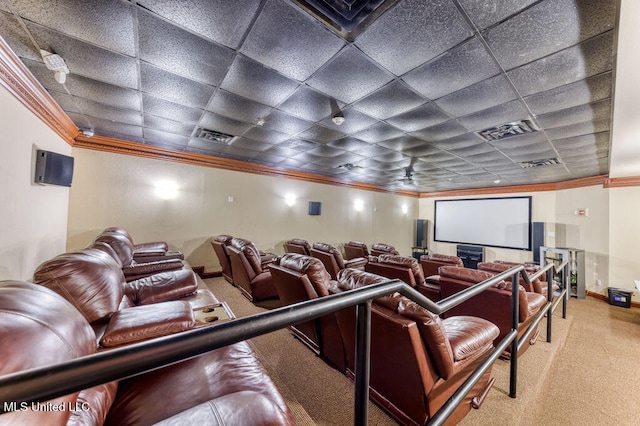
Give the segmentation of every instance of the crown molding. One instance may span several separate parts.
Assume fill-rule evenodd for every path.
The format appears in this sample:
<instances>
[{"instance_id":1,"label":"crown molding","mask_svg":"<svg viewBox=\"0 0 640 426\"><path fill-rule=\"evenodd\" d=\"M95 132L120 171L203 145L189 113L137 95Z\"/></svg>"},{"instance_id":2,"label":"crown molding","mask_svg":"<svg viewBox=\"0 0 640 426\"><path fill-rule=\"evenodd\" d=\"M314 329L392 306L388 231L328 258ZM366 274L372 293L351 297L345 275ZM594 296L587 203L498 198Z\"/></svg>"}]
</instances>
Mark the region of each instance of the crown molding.
<instances>
[{"instance_id":1,"label":"crown molding","mask_svg":"<svg viewBox=\"0 0 640 426\"><path fill-rule=\"evenodd\" d=\"M362 190L393 194L415 198L419 197L419 192L389 190L383 187L371 184L355 182L347 182L334 178L310 173L280 169L242 161L183 151L175 150L118 139L100 136L87 137L80 135L75 139L74 147L141 157L152 159L177 162L187 164L262 175L285 178Z\"/></svg>"},{"instance_id":2,"label":"crown molding","mask_svg":"<svg viewBox=\"0 0 640 426\"><path fill-rule=\"evenodd\" d=\"M40 83L35 78L0 35L0 84L63 139L67 143L73 146L75 137L79 134L79 130L68 116Z\"/></svg>"},{"instance_id":3,"label":"crown molding","mask_svg":"<svg viewBox=\"0 0 640 426\"><path fill-rule=\"evenodd\" d=\"M636 176L634 177L608 178L604 185L605 188L628 187L636 186L640 186L640 176Z\"/></svg>"},{"instance_id":4,"label":"crown molding","mask_svg":"<svg viewBox=\"0 0 640 426\"><path fill-rule=\"evenodd\" d=\"M512 193L527 193L536 192L553 191L599 185L604 185L608 180L606 175L596 176L554 183L523 185L471 189L421 193L419 197L424 198L448 197L459 196L467 196L486 195ZM640 184L640 178L638 178L638 184Z\"/></svg>"}]
</instances>

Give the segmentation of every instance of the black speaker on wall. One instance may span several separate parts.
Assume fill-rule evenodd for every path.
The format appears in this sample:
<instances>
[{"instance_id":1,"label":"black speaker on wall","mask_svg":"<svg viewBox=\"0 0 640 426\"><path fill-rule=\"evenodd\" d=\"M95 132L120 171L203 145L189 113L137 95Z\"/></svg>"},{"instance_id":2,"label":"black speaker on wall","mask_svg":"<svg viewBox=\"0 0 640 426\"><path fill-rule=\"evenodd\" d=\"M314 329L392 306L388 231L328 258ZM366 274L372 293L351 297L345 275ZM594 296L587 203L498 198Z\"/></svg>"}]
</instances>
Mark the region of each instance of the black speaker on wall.
<instances>
[{"instance_id":1,"label":"black speaker on wall","mask_svg":"<svg viewBox=\"0 0 640 426\"><path fill-rule=\"evenodd\" d=\"M57 153L43 150L37 150L36 157L34 181L35 183L70 187L72 183L74 164L74 158L72 157Z\"/></svg>"},{"instance_id":2,"label":"black speaker on wall","mask_svg":"<svg viewBox=\"0 0 640 426\"><path fill-rule=\"evenodd\" d=\"M540 264L540 247L545 245L545 222L533 222L532 239L533 260L535 264Z\"/></svg>"},{"instance_id":3,"label":"black speaker on wall","mask_svg":"<svg viewBox=\"0 0 640 426\"><path fill-rule=\"evenodd\" d=\"M319 215L321 214L321 210L322 204L321 202L310 201L309 204L309 215Z\"/></svg>"},{"instance_id":4,"label":"black speaker on wall","mask_svg":"<svg viewBox=\"0 0 640 426\"><path fill-rule=\"evenodd\" d=\"M415 229L415 243L414 247L423 248L427 248L428 244L428 239L429 221L424 219L417 219Z\"/></svg>"}]
</instances>

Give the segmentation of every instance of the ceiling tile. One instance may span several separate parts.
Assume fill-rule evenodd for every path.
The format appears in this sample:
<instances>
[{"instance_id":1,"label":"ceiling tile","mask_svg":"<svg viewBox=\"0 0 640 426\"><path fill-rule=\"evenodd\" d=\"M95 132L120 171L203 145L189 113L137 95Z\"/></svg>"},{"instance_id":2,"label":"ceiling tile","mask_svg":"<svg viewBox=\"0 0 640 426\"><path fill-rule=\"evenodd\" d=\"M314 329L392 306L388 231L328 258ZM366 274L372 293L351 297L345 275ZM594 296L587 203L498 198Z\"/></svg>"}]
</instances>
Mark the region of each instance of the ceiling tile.
<instances>
[{"instance_id":1,"label":"ceiling tile","mask_svg":"<svg viewBox=\"0 0 640 426\"><path fill-rule=\"evenodd\" d=\"M307 82L311 86L333 98L348 104L366 96L391 81L393 77L384 71L362 53L353 46L347 46L330 61L330 62L311 77Z\"/></svg>"},{"instance_id":2,"label":"ceiling tile","mask_svg":"<svg viewBox=\"0 0 640 426\"><path fill-rule=\"evenodd\" d=\"M140 65L142 91L153 96L172 102L195 108L202 109L206 106L214 90L214 88L165 71L142 62Z\"/></svg>"},{"instance_id":3,"label":"ceiling tile","mask_svg":"<svg viewBox=\"0 0 640 426\"><path fill-rule=\"evenodd\" d=\"M524 98L526 103L534 114L541 114L593 102L611 97L612 93L612 78L611 71L583 80Z\"/></svg>"},{"instance_id":4,"label":"ceiling tile","mask_svg":"<svg viewBox=\"0 0 640 426\"><path fill-rule=\"evenodd\" d=\"M399 76L442 53L472 35L472 31L453 3L448 0L405 0L398 3L374 22L369 28L359 35L355 43L364 52L394 74Z\"/></svg>"},{"instance_id":5,"label":"ceiling tile","mask_svg":"<svg viewBox=\"0 0 640 426\"><path fill-rule=\"evenodd\" d=\"M144 114L144 127L157 130L157 131L180 135L187 137L191 136L195 126L182 122L147 114ZM145 131L145 136L150 132Z\"/></svg>"},{"instance_id":6,"label":"ceiling tile","mask_svg":"<svg viewBox=\"0 0 640 426\"><path fill-rule=\"evenodd\" d=\"M266 142L272 144L278 144L288 139L289 139L288 135L277 131L258 126L254 126L242 135L245 137L260 141Z\"/></svg>"},{"instance_id":7,"label":"ceiling tile","mask_svg":"<svg viewBox=\"0 0 640 426\"><path fill-rule=\"evenodd\" d=\"M352 107L347 107L341 110L345 119L345 121L340 125L335 124L332 120L332 117L328 117L321 121L319 124L343 133L353 133L367 128L378 122L377 120L363 113Z\"/></svg>"},{"instance_id":8,"label":"ceiling tile","mask_svg":"<svg viewBox=\"0 0 640 426\"><path fill-rule=\"evenodd\" d=\"M182 150L186 149L190 139L189 137L176 134L172 132L164 132L156 129L148 128L144 128L143 131L145 142L152 145L164 148L178 150Z\"/></svg>"},{"instance_id":9,"label":"ceiling tile","mask_svg":"<svg viewBox=\"0 0 640 426\"><path fill-rule=\"evenodd\" d=\"M601 132L608 131L610 130L610 123L608 119L591 122L589 121L586 122L573 124L561 127L553 128L545 131L550 139L561 139Z\"/></svg>"},{"instance_id":10,"label":"ceiling tile","mask_svg":"<svg viewBox=\"0 0 640 426\"><path fill-rule=\"evenodd\" d=\"M263 104L271 106L276 106L289 97L298 86L298 83L279 74L248 58L238 55L234 61L228 73L220 87L226 90Z\"/></svg>"},{"instance_id":11,"label":"ceiling tile","mask_svg":"<svg viewBox=\"0 0 640 426\"><path fill-rule=\"evenodd\" d=\"M611 113L611 101L608 99L595 103L583 105L549 113L538 116L537 119L538 123L546 129L564 126L576 123L595 120L609 120Z\"/></svg>"},{"instance_id":12,"label":"ceiling tile","mask_svg":"<svg viewBox=\"0 0 640 426\"><path fill-rule=\"evenodd\" d=\"M271 107L258 103L238 95L222 90L217 90L213 98L210 102L206 109L217 114L240 121L256 124L259 118L264 118L272 109Z\"/></svg>"},{"instance_id":13,"label":"ceiling tile","mask_svg":"<svg viewBox=\"0 0 640 426\"><path fill-rule=\"evenodd\" d=\"M433 103L429 103L402 114L391 118L387 120L388 123L406 132L412 132L447 121L450 118L445 114Z\"/></svg>"},{"instance_id":14,"label":"ceiling tile","mask_svg":"<svg viewBox=\"0 0 640 426\"><path fill-rule=\"evenodd\" d=\"M214 86L219 85L234 57L234 53L231 49L220 46L175 26L151 14L142 11L138 13L139 29L139 39L140 59L172 73L177 74L196 81Z\"/></svg>"},{"instance_id":15,"label":"ceiling tile","mask_svg":"<svg viewBox=\"0 0 640 426\"><path fill-rule=\"evenodd\" d=\"M429 62L404 76L403 80L416 90L431 99L436 99L500 73L500 69L494 62L482 43L475 36L469 40L455 47Z\"/></svg>"},{"instance_id":16,"label":"ceiling tile","mask_svg":"<svg viewBox=\"0 0 640 426\"><path fill-rule=\"evenodd\" d=\"M189 107L168 101L145 94L143 94L142 99L143 107L145 112L153 115L175 120L194 125L199 121L203 113L203 110Z\"/></svg>"},{"instance_id":17,"label":"ceiling tile","mask_svg":"<svg viewBox=\"0 0 640 426\"><path fill-rule=\"evenodd\" d=\"M135 56L135 39L133 35L134 21L131 9L131 5L127 2L107 2L100 0L71 0L64 2L64 7L57 7L60 2L55 0L22 0L10 2L17 13L28 20L37 23L53 30L106 49L131 56ZM68 18L71 10L73 14L73 19Z\"/></svg>"},{"instance_id":18,"label":"ceiling tile","mask_svg":"<svg viewBox=\"0 0 640 426\"><path fill-rule=\"evenodd\" d=\"M326 143L331 141L345 136L345 134L339 131L335 130L319 125L315 125L310 128L299 134L298 136L302 139L320 143Z\"/></svg>"},{"instance_id":19,"label":"ceiling tile","mask_svg":"<svg viewBox=\"0 0 640 426\"><path fill-rule=\"evenodd\" d=\"M411 133L411 136L418 138L425 141L435 141L445 139L463 134L469 131L456 120L449 120L449 121L425 128Z\"/></svg>"},{"instance_id":20,"label":"ceiling tile","mask_svg":"<svg viewBox=\"0 0 640 426\"><path fill-rule=\"evenodd\" d=\"M378 145L394 151L400 152L404 152L409 149L417 146L421 146L425 144L424 141L407 135L403 135L403 136L379 142Z\"/></svg>"},{"instance_id":21,"label":"ceiling tile","mask_svg":"<svg viewBox=\"0 0 640 426\"><path fill-rule=\"evenodd\" d=\"M484 29L505 19L521 11L538 0L493 0L489 3L475 0L458 0L470 18L479 29Z\"/></svg>"},{"instance_id":22,"label":"ceiling tile","mask_svg":"<svg viewBox=\"0 0 640 426\"><path fill-rule=\"evenodd\" d=\"M517 95L509 81L504 75L501 74L450 94L434 101L440 108L454 117L459 117L473 113L482 110L516 99Z\"/></svg>"},{"instance_id":23,"label":"ceiling tile","mask_svg":"<svg viewBox=\"0 0 640 426\"><path fill-rule=\"evenodd\" d=\"M236 136L241 135L252 126L250 124L238 121L209 112L205 112L202 117L199 124L200 127L211 130Z\"/></svg>"},{"instance_id":24,"label":"ceiling tile","mask_svg":"<svg viewBox=\"0 0 640 426\"><path fill-rule=\"evenodd\" d=\"M265 120L264 127L272 129L290 135L295 135L311 127L313 123L293 116L277 109L272 109L270 113L264 117Z\"/></svg>"},{"instance_id":25,"label":"ceiling tile","mask_svg":"<svg viewBox=\"0 0 640 426\"><path fill-rule=\"evenodd\" d=\"M354 104L354 107L363 112L378 119L383 120L410 110L429 101L409 88L399 80L395 80L363 99Z\"/></svg>"},{"instance_id":26,"label":"ceiling tile","mask_svg":"<svg viewBox=\"0 0 640 426\"><path fill-rule=\"evenodd\" d=\"M498 106L474 113L458 119L461 124L472 131L477 131L520 120L532 119L519 100L515 100Z\"/></svg>"},{"instance_id":27,"label":"ceiling tile","mask_svg":"<svg viewBox=\"0 0 640 426\"><path fill-rule=\"evenodd\" d=\"M338 111L338 107L336 102L327 96L312 89L301 84L288 99L278 106L278 108L288 113L306 120L313 121L318 121Z\"/></svg>"},{"instance_id":28,"label":"ceiling tile","mask_svg":"<svg viewBox=\"0 0 640 426\"><path fill-rule=\"evenodd\" d=\"M268 66L293 79L304 81L333 56L345 45L344 41L326 29L323 25L299 8L282 0L269 0L265 5L251 31L242 46L240 52L253 59Z\"/></svg>"},{"instance_id":29,"label":"ceiling tile","mask_svg":"<svg viewBox=\"0 0 640 426\"><path fill-rule=\"evenodd\" d=\"M395 127L385 123L380 122L362 131L354 133L352 136L358 139L371 143L377 143L402 136L403 132L399 129Z\"/></svg>"},{"instance_id":30,"label":"ceiling tile","mask_svg":"<svg viewBox=\"0 0 640 426\"><path fill-rule=\"evenodd\" d=\"M574 46L512 70L507 73L522 96L526 96L551 89L611 70L612 60L613 30Z\"/></svg>"},{"instance_id":31,"label":"ceiling tile","mask_svg":"<svg viewBox=\"0 0 640 426\"><path fill-rule=\"evenodd\" d=\"M615 15L615 2L596 0L544 0L501 24L488 30L484 34L488 44L503 67L508 70L551 54L589 38L612 29L614 25Z\"/></svg>"},{"instance_id":32,"label":"ceiling tile","mask_svg":"<svg viewBox=\"0 0 640 426\"><path fill-rule=\"evenodd\" d=\"M232 146L236 149L244 149L263 152L268 150L274 146L273 144L262 141L257 140L244 136L242 136L233 140L230 146Z\"/></svg>"},{"instance_id":33,"label":"ceiling tile","mask_svg":"<svg viewBox=\"0 0 640 426\"><path fill-rule=\"evenodd\" d=\"M258 10L261 0L243 0L242 7L237 7L237 2L225 0L192 0L188 2L172 0L139 0L137 3L159 15L197 34L231 48L237 48Z\"/></svg>"},{"instance_id":34,"label":"ceiling tile","mask_svg":"<svg viewBox=\"0 0 640 426\"><path fill-rule=\"evenodd\" d=\"M352 137L346 137L329 142L327 145L331 147L341 149L347 151L357 151L355 150L366 148L371 145L368 143Z\"/></svg>"}]
</instances>

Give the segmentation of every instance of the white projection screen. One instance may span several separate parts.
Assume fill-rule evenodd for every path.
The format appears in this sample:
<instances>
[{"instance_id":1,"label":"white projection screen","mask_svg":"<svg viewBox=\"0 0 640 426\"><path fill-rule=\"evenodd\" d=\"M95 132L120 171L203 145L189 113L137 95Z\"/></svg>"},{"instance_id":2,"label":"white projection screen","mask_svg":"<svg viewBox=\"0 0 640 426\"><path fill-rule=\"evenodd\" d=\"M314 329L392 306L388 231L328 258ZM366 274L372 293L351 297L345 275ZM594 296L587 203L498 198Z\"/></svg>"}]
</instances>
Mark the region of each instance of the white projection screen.
<instances>
[{"instance_id":1,"label":"white projection screen","mask_svg":"<svg viewBox=\"0 0 640 426\"><path fill-rule=\"evenodd\" d=\"M449 200L435 200L434 235L434 241L524 250L531 250L531 196L521 197L493 198Z\"/></svg>"}]
</instances>

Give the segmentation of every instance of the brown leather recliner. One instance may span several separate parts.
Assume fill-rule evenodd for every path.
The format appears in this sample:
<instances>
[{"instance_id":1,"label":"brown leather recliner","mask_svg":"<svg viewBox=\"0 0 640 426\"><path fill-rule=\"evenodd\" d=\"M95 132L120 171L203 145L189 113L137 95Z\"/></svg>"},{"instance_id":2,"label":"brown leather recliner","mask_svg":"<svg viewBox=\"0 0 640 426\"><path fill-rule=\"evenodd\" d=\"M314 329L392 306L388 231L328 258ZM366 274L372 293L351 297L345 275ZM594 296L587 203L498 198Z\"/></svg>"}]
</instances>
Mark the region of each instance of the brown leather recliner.
<instances>
[{"instance_id":1,"label":"brown leather recliner","mask_svg":"<svg viewBox=\"0 0 640 426\"><path fill-rule=\"evenodd\" d=\"M176 271L183 269L191 269L184 260L178 259L165 259L149 262L139 262L135 260L133 254L134 250L133 245L129 239L123 234L119 232L103 232L95 238L89 246L89 248L96 248L104 251L113 257L120 266L127 281L131 281L141 278L147 277L161 272Z\"/></svg>"},{"instance_id":2,"label":"brown leather recliner","mask_svg":"<svg viewBox=\"0 0 640 426\"><path fill-rule=\"evenodd\" d=\"M319 259L295 253L285 255L277 261L269 265L270 271L282 305L285 306L329 295L329 288L335 284ZM345 357L342 337L339 331L335 314L330 314L315 320L305 322L289 327L293 334L315 352L341 371L345 372Z\"/></svg>"},{"instance_id":3,"label":"brown leather recliner","mask_svg":"<svg viewBox=\"0 0 640 426\"><path fill-rule=\"evenodd\" d=\"M229 283L233 283L233 280L230 259L227 246L230 244L233 237L228 235L218 235L211 240L212 246L222 268L222 275Z\"/></svg>"},{"instance_id":4,"label":"brown leather recliner","mask_svg":"<svg viewBox=\"0 0 640 426\"><path fill-rule=\"evenodd\" d=\"M55 426L88 425L116 425L173 424L200 423L214 425L228 424L283 425L295 424L294 418L269 377L247 344L243 342L216 350L177 364L117 382L112 382L54 399L49 403L64 409L19 409L0 415L0 424L43 424ZM3 349L3 361L0 365L0 376L38 367L52 366L80 357L94 354L96 349L94 332L84 316L61 296L43 286L19 281L0 281L0 345Z\"/></svg>"},{"instance_id":5,"label":"brown leather recliner","mask_svg":"<svg viewBox=\"0 0 640 426\"><path fill-rule=\"evenodd\" d=\"M488 355L499 332L496 326L483 319L465 316L442 319L410 300L397 294L376 299L371 305L370 398L402 424L424 425L471 374ZM355 334L356 324L355 307L337 312L338 323L343 336L347 358L348 374L353 377L355 361ZM361 271L346 268L338 275L338 286L331 289L332 293L339 293L364 286L386 281L384 277ZM449 418L445 424L457 424L471 409L473 398L479 404L491 385L489 369Z\"/></svg>"},{"instance_id":6,"label":"brown leather recliner","mask_svg":"<svg viewBox=\"0 0 640 426\"><path fill-rule=\"evenodd\" d=\"M284 242L284 248L286 253L296 253L308 256L310 256L310 252L311 246L308 241L301 239L295 238Z\"/></svg>"},{"instance_id":7,"label":"brown leather recliner","mask_svg":"<svg viewBox=\"0 0 640 426\"><path fill-rule=\"evenodd\" d=\"M365 258L369 256L369 251L365 243L356 241L351 241L344 244L345 259L349 260L357 258Z\"/></svg>"},{"instance_id":8,"label":"brown leather recliner","mask_svg":"<svg viewBox=\"0 0 640 426\"><path fill-rule=\"evenodd\" d=\"M314 242L310 251L312 256L320 260L324 265L331 278L335 280L339 271L346 268L354 268L363 270L368 260L365 258L357 258L345 261L340 252L334 245L318 242Z\"/></svg>"},{"instance_id":9,"label":"brown leather recliner","mask_svg":"<svg viewBox=\"0 0 640 426\"><path fill-rule=\"evenodd\" d=\"M413 287L424 284L424 277L420 265L416 259L412 257L388 254L384 254L377 257L370 256L369 261L365 266L365 271L373 273L391 279L399 279Z\"/></svg>"},{"instance_id":10,"label":"brown leather recliner","mask_svg":"<svg viewBox=\"0 0 640 426\"><path fill-rule=\"evenodd\" d=\"M446 315L468 315L483 318L497 325L500 330L500 334L493 343L497 344L511 331L511 299L512 295L511 282L503 281L492 287L487 289L471 299L449 310ZM491 272L472 269L448 266L444 266L439 269L442 298L448 297L494 276ZM519 285L519 318L518 333L521 337L532 322L535 316L543 307L546 303L546 297L540 294L526 291L523 287ZM536 342L539 333L537 329L522 348L520 353L524 353L530 345ZM509 349L504 353L504 357L509 357Z\"/></svg>"},{"instance_id":11,"label":"brown leather recliner","mask_svg":"<svg viewBox=\"0 0 640 426\"><path fill-rule=\"evenodd\" d=\"M533 291L542 294L546 297L548 294L548 277L549 273L547 272L537 279L532 282L533 287ZM529 276L535 273L541 268L538 264L524 263L523 265ZM511 267L521 265L521 263L499 260L495 260L493 263L495 264L506 265L510 268ZM559 290L559 286L553 282L552 287L552 293ZM555 296L552 297L555 299Z\"/></svg>"},{"instance_id":12,"label":"brown leather recliner","mask_svg":"<svg viewBox=\"0 0 640 426\"><path fill-rule=\"evenodd\" d=\"M277 259L277 256L272 254L264 254L259 251L253 242L239 238L233 238L230 245L227 248L229 252L234 285L241 291L243 295L253 302L273 298L277 298L278 294L272 280L271 274L268 269L268 265Z\"/></svg>"},{"instance_id":13,"label":"brown leather recliner","mask_svg":"<svg viewBox=\"0 0 640 426\"><path fill-rule=\"evenodd\" d=\"M184 260L184 254L178 251L170 251L167 243L163 241L151 242L135 244L131 236L127 230L117 227L109 227L102 232L109 233L113 232L122 234L131 242L133 250L132 253L134 260L140 263L152 262L162 260L175 259Z\"/></svg>"},{"instance_id":14,"label":"brown leather recliner","mask_svg":"<svg viewBox=\"0 0 640 426\"><path fill-rule=\"evenodd\" d=\"M421 293L433 301L437 301L442 298L440 290L439 278L439 268L442 266L450 266L463 267L463 263L460 257L435 253L420 256L420 262L425 278L425 283L417 289L421 292Z\"/></svg>"},{"instance_id":15,"label":"brown leather recliner","mask_svg":"<svg viewBox=\"0 0 640 426\"><path fill-rule=\"evenodd\" d=\"M372 245L371 250L371 255L374 256L379 256L383 254L388 254L399 255L400 253L392 246L387 244L381 243L377 243Z\"/></svg>"}]
</instances>

